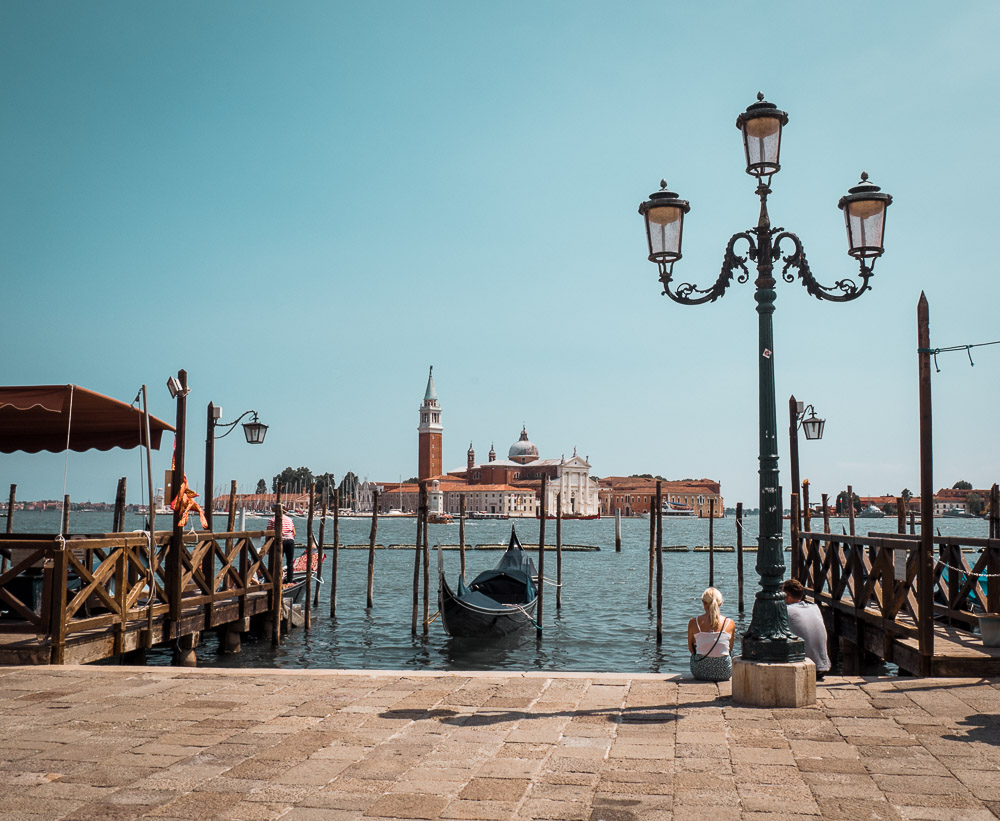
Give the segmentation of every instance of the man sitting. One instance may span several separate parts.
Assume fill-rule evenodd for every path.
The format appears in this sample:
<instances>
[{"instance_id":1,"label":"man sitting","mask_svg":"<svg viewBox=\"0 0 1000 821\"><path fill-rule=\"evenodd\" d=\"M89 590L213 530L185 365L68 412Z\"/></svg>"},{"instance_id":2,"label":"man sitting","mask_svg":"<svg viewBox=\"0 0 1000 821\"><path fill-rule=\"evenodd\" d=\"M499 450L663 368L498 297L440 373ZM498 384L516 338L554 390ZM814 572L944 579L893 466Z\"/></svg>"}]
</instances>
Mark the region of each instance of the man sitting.
<instances>
[{"instance_id":1,"label":"man sitting","mask_svg":"<svg viewBox=\"0 0 1000 821\"><path fill-rule=\"evenodd\" d=\"M792 633L805 641L805 655L816 664L816 679L820 681L831 667L827 652L827 631L818 605L804 601L805 590L803 585L796 579L785 580L782 586L787 607L789 627Z\"/></svg>"}]
</instances>

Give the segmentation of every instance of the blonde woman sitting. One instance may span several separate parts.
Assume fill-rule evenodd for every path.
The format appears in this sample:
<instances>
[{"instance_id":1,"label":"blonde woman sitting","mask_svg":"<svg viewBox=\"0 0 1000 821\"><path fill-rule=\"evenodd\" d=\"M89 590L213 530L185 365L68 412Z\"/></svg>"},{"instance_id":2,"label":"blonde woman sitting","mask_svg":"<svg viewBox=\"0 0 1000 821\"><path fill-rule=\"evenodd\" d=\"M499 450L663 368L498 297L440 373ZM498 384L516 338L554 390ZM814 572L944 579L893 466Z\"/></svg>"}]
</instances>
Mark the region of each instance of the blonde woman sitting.
<instances>
[{"instance_id":1,"label":"blonde woman sitting","mask_svg":"<svg viewBox=\"0 0 1000 821\"><path fill-rule=\"evenodd\" d=\"M690 670L695 679L707 681L726 681L732 678L732 648L734 643L735 621L722 616L721 609L723 602L722 594L715 588L710 587L703 592L702 599L705 613L690 620L688 627L688 642L691 653Z\"/></svg>"}]
</instances>

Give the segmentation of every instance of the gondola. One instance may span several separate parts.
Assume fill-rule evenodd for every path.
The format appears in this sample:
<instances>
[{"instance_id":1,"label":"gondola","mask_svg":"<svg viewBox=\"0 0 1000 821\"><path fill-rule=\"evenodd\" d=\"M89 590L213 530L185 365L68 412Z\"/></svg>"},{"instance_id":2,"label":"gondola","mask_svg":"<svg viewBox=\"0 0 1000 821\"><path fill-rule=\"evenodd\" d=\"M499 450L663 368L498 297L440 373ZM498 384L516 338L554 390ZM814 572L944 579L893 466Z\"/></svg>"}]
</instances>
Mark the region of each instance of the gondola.
<instances>
[{"instance_id":1,"label":"gondola","mask_svg":"<svg viewBox=\"0 0 1000 821\"><path fill-rule=\"evenodd\" d=\"M534 615L537 608L537 599L534 579L537 574L532 560L525 554L512 527L509 545L495 569L480 573L468 587L460 576L457 592L452 590L445 577L439 548L439 608L444 629L450 636L465 638L496 638L516 633L534 624Z\"/></svg>"}]
</instances>

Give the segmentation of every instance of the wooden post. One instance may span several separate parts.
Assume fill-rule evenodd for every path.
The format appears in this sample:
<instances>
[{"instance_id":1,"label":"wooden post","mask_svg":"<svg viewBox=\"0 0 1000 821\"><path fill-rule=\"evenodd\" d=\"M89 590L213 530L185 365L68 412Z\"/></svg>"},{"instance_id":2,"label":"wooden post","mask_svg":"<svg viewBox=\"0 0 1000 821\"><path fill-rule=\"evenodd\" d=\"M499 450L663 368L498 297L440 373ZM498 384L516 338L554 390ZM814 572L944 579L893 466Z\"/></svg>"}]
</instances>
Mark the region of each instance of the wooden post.
<instances>
[{"instance_id":1,"label":"wooden post","mask_svg":"<svg viewBox=\"0 0 1000 821\"><path fill-rule=\"evenodd\" d=\"M319 527L319 532L317 550L317 565L318 569L317 578L323 581L323 565L325 558L325 524L328 513L329 501L329 490L328 483L324 482L321 507L321 519ZM318 607L320 595L320 586L318 583L315 589L313 605L314 610Z\"/></svg>"},{"instance_id":2,"label":"wooden post","mask_svg":"<svg viewBox=\"0 0 1000 821\"><path fill-rule=\"evenodd\" d=\"M121 477L118 482L116 493L112 532L124 532L124 526L126 499L126 477Z\"/></svg>"},{"instance_id":3,"label":"wooden post","mask_svg":"<svg viewBox=\"0 0 1000 821\"><path fill-rule=\"evenodd\" d=\"M13 515L16 496L16 484L11 484L9 499L7 510L6 533L10 535L13 531ZM0 560L0 574L6 573L8 565L8 557L4 554Z\"/></svg>"},{"instance_id":4,"label":"wooden post","mask_svg":"<svg viewBox=\"0 0 1000 821\"><path fill-rule=\"evenodd\" d=\"M932 427L929 310L928 301L922 291L918 304L917 312L918 326L918 365L919 387L921 524L921 542L917 578L917 596L920 618L917 626L921 676L931 676L934 650L933 575L934 568L933 547L933 446Z\"/></svg>"},{"instance_id":5,"label":"wooden post","mask_svg":"<svg viewBox=\"0 0 1000 821\"><path fill-rule=\"evenodd\" d=\"M229 506L227 520L227 532L235 532L237 497L237 484L236 480L231 480L231 484L230 489L228 505ZM233 540L227 539L227 545Z\"/></svg>"},{"instance_id":6,"label":"wooden post","mask_svg":"<svg viewBox=\"0 0 1000 821\"><path fill-rule=\"evenodd\" d=\"M333 509L334 515L334 539L330 580L331 587L330 596L330 618L336 617L337 599L338 566L339 558L339 517L340 499L339 488L335 488Z\"/></svg>"},{"instance_id":7,"label":"wooden post","mask_svg":"<svg viewBox=\"0 0 1000 821\"><path fill-rule=\"evenodd\" d=\"M428 525L429 504L425 490L424 499L422 529L422 553L423 575L423 635L429 635L429 622L430 616L429 609L430 603L429 590L430 586L429 567L429 548Z\"/></svg>"},{"instance_id":8,"label":"wooden post","mask_svg":"<svg viewBox=\"0 0 1000 821\"><path fill-rule=\"evenodd\" d=\"M738 596L738 609L739 613L744 613L744 578L743 555L743 507L742 502L738 502L736 509L736 534Z\"/></svg>"},{"instance_id":9,"label":"wooden post","mask_svg":"<svg viewBox=\"0 0 1000 821\"><path fill-rule=\"evenodd\" d=\"M714 576L714 515L715 501L713 497L710 501L709 542L709 587L715 587Z\"/></svg>"},{"instance_id":10,"label":"wooden post","mask_svg":"<svg viewBox=\"0 0 1000 821\"><path fill-rule=\"evenodd\" d=\"M13 516L16 498L16 494L17 484L10 484L10 491L7 512L6 533L10 535L13 531Z\"/></svg>"},{"instance_id":11,"label":"wooden post","mask_svg":"<svg viewBox=\"0 0 1000 821\"><path fill-rule=\"evenodd\" d=\"M824 493L821 495L823 511L824 533L828 534L831 532L830 527L830 518L828 498L828 494Z\"/></svg>"},{"instance_id":12,"label":"wooden post","mask_svg":"<svg viewBox=\"0 0 1000 821\"><path fill-rule=\"evenodd\" d=\"M70 498L68 494L64 496L62 518L62 534L67 535L69 534Z\"/></svg>"},{"instance_id":13,"label":"wooden post","mask_svg":"<svg viewBox=\"0 0 1000 821\"><path fill-rule=\"evenodd\" d=\"M419 602L420 572L421 554L421 541L423 516L422 512L426 502L426 486L424 481L420 481L419 485L417 509L415 546L413 572L412 607L411 635L417 635ZM464 494L462 498L464 508ZM464 560L464 550L462 552Z\"/></svg>"},{"instance_id":14,"label":"wooden post","mask_svg":"<svg viewBox=\"0 0 1000 821\"><path fill-rule=\"evenodd\" d=\"M544 587L544 550L547 503L548 477L544 472L541 479L541 504L539 530L538 575L538 585L537 596L538 600L536 626L536 638L540 640L542 636Z\"/></svg>"},{"instance_id":15,"label":"wooden post","mask_svg":"<svg viewBox=\"0 0 1000 821\"><path fill-rule=\"evenodd\" d=\"M53 664L63 664L65 657L65 643L67 628L67 588L68 562L67 555L68 547L64 544L54 550L54 564L52 576L53 582L51 601L50 629L52 634L52 653L51 660Z\"/></svg>"},{"instance_id":16,"label":"wooden post","mask_svg":"<svg viewBox=\"0 0 1000 821\"><path fill-rule=\"evenodd\" d=\"M311 481L309 487L309 495L307 519L306 560L305 594L304 611L304 630L311 630L311 619L313 576L313 531L315 507L315 481Z\"/></svg>"},{"instance_id":17,"label":"wooden post","mask_svg":"<svg viewBox=\"0 0 1000 821\"><path fill-rule=\"evenodd\" d=\"M896 498L897 522L897 534L906 534L906 508L904 499L901 496Z\"/></svg>"},{"instance_id":18,"label":"wooden post","mask_svg":"<svg viewBox=\"0 0 1000 821\"><path fill-rule=\"evenodd\" d=\"M656 523L657 519L653 504L653 498L650 496L649 513L650 527L649 536L648 581L647 608L653 610L653 597L655 566L655 549Z\"/></svg>"},{"instance_id":19,"label":"wooden post","mask_svg":"<svg viewBox=\"0 0 1000 821\"><path fill-rule=\"evenodd\" d=\"M916 531L915 526L915 515L913 511L910 511L909 516L909 535L915 535Z\"/></svg>"},{"instance_id":20,"label":"wooden post","mask_svg":"<svg viewBox=\"0 0 1000 821\"><path fill-rule=\"evenodd\" d=\"M465 552L466 548L465 539L466 496L466 495L467 494L460 494L460 525L459 529L460 545L460 575L464 581L466 568L466 557Z\"/></svg>"},{"instance_id":21,"label":"wooden post","mask_svg":"<svg viewBox=\"0 0 1000 821\"><path fill-rule=\"evenodd\" d=\"M791 558L792 576L800 581L804 580L806 576L801 555L802 541L800 529L799 514L800 510L798 493L792 493L790 500L790 545L792 554Z\"/></svg>"},{"instance_id":22,"label":"wooden post","mask_svg":"<svg viewBox=\"0 0 1000 821\"><path fill-rule=\"evenodd\" d=\"M616 508L615 513L615 551L621 553L621 512L620 508Z\"/></svg>"},{"instance_id":23,"label":"wooden post","mask_svg":"<svg viewBox=\"0 0 1000 821\"><path fill-rule=\"evenodd\" d=\"M847 485L847 504L849 524L849 535L853 536L856 535L855 526L855 511L853 501L853 489L851 485Z\"/></svg>"},{"instance_id":24,"label":"wooden post","mask_svg":"<svg viewBox=\"0 0 1000 821\"><path fill-rule=\"evenodd\" d=\"M378 508L378 490L374 489L373 496L372 515L369 542L368 566L367 581L367 596L366 605L367 609L373 608L374 582L375 549L377 534Z\"/></svg>"},{"instance_id":25,"label":"wooden post","mask_svg":"<svg viewBox=\"0 0 1000 821\"><path fill-rule=\"evenodd\" d=\"M656 639L657 645L662 644L662 620L663 588L662 583L663 577L662 540L662 481L658 480L656 484L655 506L656 528L656 543L655 547L656 571Z\"/></svg>"},{"instance_id":26,"label":"wooden post","mask_svg":"<svg viewBox=\"0 0 1000 821\"><path fill-rule=\"evenodd\" d=\"M803 513L803 527L805 531L811 532L811 520L812 514L809 495L809 480L804 480L802 484L802 488L801 505Z\"/></svg>"},{"instance_id":27,"label":"wooden post","mask_svg":"<svg viewBox=\"0 0 1000 821\"><path fill-rule=\"evenodd\" d=\"M282 590L282 582L284 574L283 559L283 515L281 498L284 490L284 484L279 482L275 496L274 519L274 535L269 563L272 580L271 615L272 624L271 643L276 646L280 644L281 632Z\"/></svg>"},{"instance_id":28,"label":"wooden post","mask_svg":"<svg viewBox=\"0 0 1000 821\"><path fill-rule=\"evenodd\" d=\"M209 532L214 530L214 523L213 519L214 505L214 442L215 438L214 431L216 420L214 403L210 402L207 407L205 482L204 496L202 505Z\"/></svg>"},{"instance_id":29,"label":"wooden post","mask_svg":"<svg viewBox=\"0 0 1000 821\"><path fill-rule=\"evenodd\" d=\"M171 623L168 638L178 638L176 631L181 615L182 605L181 597L182 593L181 584L182 574L183 528L180 523L182 506L178 504L173 512L172 536L167 555L166 580L166 588L169 604L169 619ZM186 371L182 369L177 372L181 389L176 398L176 430L171 492L177 498L183 484L185 461L187 378Z\"/></svg>"},{"instance_id":30,"label":"wooden post","mask_svg":"<svg viewBox=\"0 0 1000 821\"><path fill-rule=\"evenodd\" d=\"M995 613L1000 612L1000 546L992 544L986 547L987 557L986 568L987 578L986 603L988 612ZM994 482L990 492L989 532L991 540L1000 538L1000 487Z\"/></svg>"},{"instance_id":31,"label":"wooden post","mask_svg":"<svg viewBox=\"0 0 1000 821\"><path fill-rule=\"evenodd\" d=\"M556 610L561 609L562 558L562 549L561 526L562 513L561 492L556 497L557 506L556 529L556 550L557 572L556 601Z\"/></svg>"},{"instance_id":32,"label":"wooden post","mask_svg":"<svg viewBox=\"0 0 1000 821\"><path fill-rule=\"evenodd\" d=\"M789 445L791 485L796 494L800 485L798 442L797 434L799 418L797 401L792 394L789 399ZM795 552L793 549L793 561L791 571L793 579L798 577L795 572L799 569L795 565ZM793 519L796 512L794 508L791 512Z\"/></svg>"}]
</instances>

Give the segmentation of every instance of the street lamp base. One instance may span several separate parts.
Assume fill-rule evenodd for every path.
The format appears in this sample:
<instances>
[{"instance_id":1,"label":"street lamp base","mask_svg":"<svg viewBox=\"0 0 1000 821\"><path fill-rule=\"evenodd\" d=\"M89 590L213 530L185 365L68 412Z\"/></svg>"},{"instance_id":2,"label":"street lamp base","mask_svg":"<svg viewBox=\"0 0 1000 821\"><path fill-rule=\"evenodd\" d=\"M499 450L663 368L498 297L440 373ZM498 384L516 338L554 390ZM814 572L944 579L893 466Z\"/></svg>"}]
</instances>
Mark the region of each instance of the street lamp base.
<instances>
[{"instance_id":1,"label":"street lamp base","mask_svg":"<svg viewBox=\"0 0 1000 821\"><path fill-rule=\"evenodd\" d=\"M732 695L734 703L741 705L770 708L781 707L802 707L816 704L816 671L814 663L808 659L797 663L777 664L749 662L744 659L735 659L733 664Z\"/></svg>"},{"instance_id":2,"label":"street lamp base","mask_svg":"<svg viewBox=\"0 0 1000 821\"><path fill-rule=\"evenodd\" d=\"M744 661L780 664L802 662L805 658L805 642L796 636L788 639L782 638L754 637L744 633L742 637L742 651L741 656Z\"/></svg>"}]
</instances>

